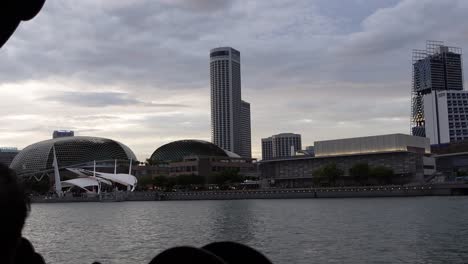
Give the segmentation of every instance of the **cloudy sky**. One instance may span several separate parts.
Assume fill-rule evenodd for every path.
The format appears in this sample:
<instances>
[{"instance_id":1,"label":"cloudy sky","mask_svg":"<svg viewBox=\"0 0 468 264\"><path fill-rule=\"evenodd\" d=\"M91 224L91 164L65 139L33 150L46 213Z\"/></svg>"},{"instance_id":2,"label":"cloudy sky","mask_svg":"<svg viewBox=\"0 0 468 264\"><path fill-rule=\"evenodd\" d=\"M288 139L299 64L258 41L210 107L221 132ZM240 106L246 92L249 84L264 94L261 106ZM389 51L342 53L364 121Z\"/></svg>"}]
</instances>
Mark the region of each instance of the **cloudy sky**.
<instances>
[{"instance_id":1,"label":"cloudy sky","mask_svg":"<svg viewBox=\"0 0 468 264\"><path fill-rule=\"evenodd\" d=\"M261 157L260 139L281 132L293 132L302 134L304 146L318 140L409 131L411 68L411 50L425 47L425 40L443 40L447 44L468 50L468 0L197 0L48 0L42 11L33 21L22 24L10 41L0 50L0 76L1 106L0 146L15 146L21 148L38 141L50 138L54 129L72 129L79 135L101 136L118 140L132 148L140 160L147 158L157 147L174 140L191 138L210 140L209 49L220 46L231 46L241 51L242 67L242 98L251 103L253 155Z\"/></svg>"}]
</instances>

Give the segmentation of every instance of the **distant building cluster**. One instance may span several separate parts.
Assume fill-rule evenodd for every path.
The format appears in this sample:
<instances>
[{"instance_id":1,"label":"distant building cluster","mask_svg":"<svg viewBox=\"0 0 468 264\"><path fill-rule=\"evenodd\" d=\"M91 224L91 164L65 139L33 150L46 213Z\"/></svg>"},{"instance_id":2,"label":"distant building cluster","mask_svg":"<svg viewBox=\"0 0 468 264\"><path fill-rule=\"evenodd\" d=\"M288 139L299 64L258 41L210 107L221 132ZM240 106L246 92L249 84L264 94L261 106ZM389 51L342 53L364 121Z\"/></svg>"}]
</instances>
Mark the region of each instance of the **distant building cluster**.
<instances>
[{"instance_id":1,"label":"distant building cluster","mask_svg":"<svg viewBox=\"0 0 468 264\"><path fill-rule=\"evenodd\" d=\"M54 175L54 156L58 164L57 168L66 176L68 171L90 170L96 168L103 172L127 170L139 177L154 177L163 176L174 177L187 175L207 176L231 172L258 179L264 187L308 187L323 183L343 185L356 184L368 184L355 171L357 165L372 170L375 175L387 178L373 179L375 183L400 184L431 181L442 174L448 178L468 174L468 92L463 89L462 53L460 48L448 47L441 42L429 41L425 50L414 50L413 55L411 135L395 134L317 141L303 148L302 135L295 133L281 133L261 139L262 160L258 162L252 158L251 123L251 105L241 98L241 59L239 51L230 47L215 48L210 51L211 115L211 142L199 140L177 140L157 148L145 163L132 167L136 157L127 146L111 139L74 136L74 130L57 130L53 132L53 139L39 142L26 147L20 152L15 148L0 148L0 162L9 165L21 176L40 180L45 175ZM324 179L326 173L336 178Z\"/></svg>"}]
</instances>

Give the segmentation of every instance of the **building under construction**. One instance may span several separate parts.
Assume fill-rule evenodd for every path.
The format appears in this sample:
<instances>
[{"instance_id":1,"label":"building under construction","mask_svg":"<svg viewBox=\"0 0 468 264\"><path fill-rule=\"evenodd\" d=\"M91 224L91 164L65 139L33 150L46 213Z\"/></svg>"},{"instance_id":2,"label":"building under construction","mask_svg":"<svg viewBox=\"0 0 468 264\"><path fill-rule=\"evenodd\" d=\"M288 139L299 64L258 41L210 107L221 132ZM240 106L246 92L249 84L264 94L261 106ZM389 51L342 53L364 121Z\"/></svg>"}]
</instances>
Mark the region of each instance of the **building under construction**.
<instances>
[{"instance_id":1,"label":"building under construction","mask_svg":"<svg viewBox=\"0 0 468 264\"><path fill-rule=\"evenodd\" d=\"M424 112L424 96L433 92L452 90L463 90L462 52L461 48L445 46L443 42L439 41L427 41L425 50L413 50L412 63L413 67L412 80L412 104L411 127L412 135L426 137L426 120Z\"/></svg>"}]
</instances>

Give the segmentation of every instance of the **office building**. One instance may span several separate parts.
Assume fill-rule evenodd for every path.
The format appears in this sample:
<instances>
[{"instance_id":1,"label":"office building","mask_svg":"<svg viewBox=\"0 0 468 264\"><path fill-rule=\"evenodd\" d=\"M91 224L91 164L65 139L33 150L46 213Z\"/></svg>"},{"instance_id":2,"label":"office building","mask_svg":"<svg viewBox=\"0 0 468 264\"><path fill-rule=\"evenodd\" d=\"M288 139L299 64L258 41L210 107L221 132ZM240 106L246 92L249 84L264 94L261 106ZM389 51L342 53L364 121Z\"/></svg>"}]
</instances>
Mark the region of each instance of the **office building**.
<instances>
[{"instance_id":1,"label":"office building","mask_svg":"<svg viewBox=\"0 0 468 264\"><path fill-rule=\"evenodd\" d=\"M0 163L6 165L6 166L10 166L11 163L15 157L19 152L20 151L16 148L12 147L0 147Z\"/></svg>"},{"instance_id":2,"label":"office building","mask_svg":"<svg viewBox=\"0 0 468 264\"><path fill-rule=\"evenodd\" d=\"M444 46L443 42L433 41L428 41L426 45L426 50L413 50L413 67L412 90L412 105L411 128L413 135L425 137L427 132L426 129L426 111L425 106L429 105L424 102L425 95L433 93L432 97L437 102L437 93L445 91L463 91L462 51L460 48Z\"/></svg>"},{"instance_id":3,"label":"office building","mask_svg":"<svg viewBox=\"0 0 468 264\"><path fill-rule=\"evenodd\" d=\"M273 142L271 137L267 138L265 138L261 139L262 143L262 160L268 160L273 158Z\"/></svg>"},{"instance_id":4,"label":"office building","mask_svg":"<svg viewBox=\"0 0 468 264\"><path fill-rule=\"evenodd\" d=\"M468 91L454 90L448 90L446 91L434 91L431 93L424 95L423 99L424 103L425 125L426 136L430 139L431 144L438 144L449 143L468 139Z\"/></svg>"},{"instance_id":5,"label":"office building","mask_svg":"<svg viewBox=\"0 0 468 264\"><path fill-rule=\"evenodd\" d=\"M212 142L221 148L246 157L251 157L250 145L248 145L250 134L250 124L247 126L247 117L250 119L250 105L248 106L249 112L247 116L247 104L241 100L241 81L240 52L230 47L213 48L210 52L210 70L211 92L211 124Z\"/></svg>"},{"instance_id":6,"label":"office building","mask_svg":"<svg viewBox=\"0 0 468 264\"><path fill-rule=\"evenodd\" d=\"M74 135L74 131L70 130L55 130L53 133L53 139L57 138L66 137L73 137Z\"/></svg>"},{"instance_id":7,"label":"office building","mask_svg":"<svg viewBox=\"0 0 468 264\"><path fill-rule=\"evenodd\" d=\"M302 150L301 136L300 134L286 133L282 133L280 134L274 135L268 138L262 138L262 159L266 160L271 159L287 157L295 156L295 152Z\"/></svg>"}]
</instances>

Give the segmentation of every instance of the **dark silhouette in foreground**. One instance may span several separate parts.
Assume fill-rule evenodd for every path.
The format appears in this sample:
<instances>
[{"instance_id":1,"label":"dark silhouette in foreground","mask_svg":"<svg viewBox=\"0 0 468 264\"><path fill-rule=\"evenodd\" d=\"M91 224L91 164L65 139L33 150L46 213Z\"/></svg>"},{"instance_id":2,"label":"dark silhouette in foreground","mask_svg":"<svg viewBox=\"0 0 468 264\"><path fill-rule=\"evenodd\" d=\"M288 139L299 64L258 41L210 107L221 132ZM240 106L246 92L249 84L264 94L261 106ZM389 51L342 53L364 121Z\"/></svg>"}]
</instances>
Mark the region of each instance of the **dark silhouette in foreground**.
<instances>
[{"instance_id":1,"label":"dark silhouette in foreground","mask_svg":"<svg viewBox=\"0 0 468 264\"><path fill-rule=\"evenodd\" d=\"M0 218L0 263L13 264L25 263L36 264L40 264L44 263L42 256L35 252L33 247L29 241L22 237L22 231L25 221L30 209L28 198L23 189L21 184L18 181L15 174L9 168L2 164L0 164L0 211L2 215Z\"/></svg>"},{"instance_id":2,"label":"dark silhouette in foreground","mask_svg":"<svg viewBox=\"0 0 468 264\"><path fill-rule=\"evenodd\" d=\"M219 264L250 264L248 263L257 264L272 264L264 255L253 249L245 245L233 242L216 242L207 245L201 248L189 247L175 247L164 251L155 257L150 263L151 264L189 263Z\"/></svg>"},{"instance_id":3,"label":"dark silhouette in foreground","mask_svg":"<svg viewBox=\"0 0 468 264\"><path fill-rule=\"evenodd\" d=\"M0 0L0 49L15 31L21 21L26 21L31 19L35 17L41 9L44 4L45 0Z\"/></svg>"}]
</instances>

